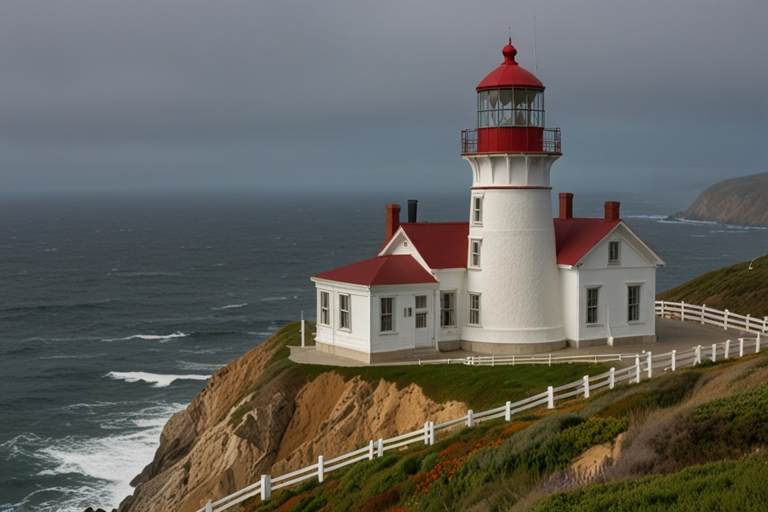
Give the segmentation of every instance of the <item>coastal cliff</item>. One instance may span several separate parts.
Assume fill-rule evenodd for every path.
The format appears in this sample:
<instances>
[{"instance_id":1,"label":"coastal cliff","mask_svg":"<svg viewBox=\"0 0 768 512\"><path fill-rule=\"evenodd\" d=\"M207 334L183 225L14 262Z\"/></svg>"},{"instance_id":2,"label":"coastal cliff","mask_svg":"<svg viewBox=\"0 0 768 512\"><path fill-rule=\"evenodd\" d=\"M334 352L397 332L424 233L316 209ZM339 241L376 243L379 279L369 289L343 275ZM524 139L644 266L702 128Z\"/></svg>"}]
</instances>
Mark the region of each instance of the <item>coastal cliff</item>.
<instances>
[{"instance_id":1,"label":"coastal cliff","mask_svg":"<svg viewBox=\"0 0 768 512\"><path fill-rule=\"evenodd\" d=\"M744 226L768 226L768 172L754 175L726 180L715 184L704 190L685 212L678 213L675 217L693 220L708 221Z\"/></svg>"},{"instance_id":2,"label":"coastal cliff","mask_svg":"<svg viewBox=\"0 0 768 512\"><path fill-rule=\"evenodd\" d=\"M420 428L426 415L440 422L458 416L466 412L466 405L456 401L436 402L427 398L417 384L399 385L384 380L366 381L359 377L345 377L327 367L302 367L287 360L287 344L298 344L298 322L283 327L268 340L215 373L205 388L186 409L174 415L164 427L154 460L130 483L137 488L119 507L119 512L187 512L199 510L210 499L218 499L258 480L261 474L279 475L314 463L318 455L332 456L353 450L374 438L391 436Z\"/></svg>"}]
</instances>

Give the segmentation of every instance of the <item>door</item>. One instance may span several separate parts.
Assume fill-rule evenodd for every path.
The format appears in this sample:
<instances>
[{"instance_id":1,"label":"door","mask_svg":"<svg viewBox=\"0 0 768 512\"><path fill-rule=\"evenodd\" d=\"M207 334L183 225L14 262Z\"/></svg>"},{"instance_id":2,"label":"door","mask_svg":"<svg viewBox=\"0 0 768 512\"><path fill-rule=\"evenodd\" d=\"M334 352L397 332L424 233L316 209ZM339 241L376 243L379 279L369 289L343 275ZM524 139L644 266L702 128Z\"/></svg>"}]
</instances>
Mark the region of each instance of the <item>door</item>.
<instances>
[{"instance_id":1,"label":"door","mask_svg":"<svg viewBox=\"0 0 768 512\"><path fill-rule=\"evenodd\" d=\"M415 310L414 314L415 322L415 345L417 348L422 347L431 347L431 342L429 324L429 310L428 295L417 295L415 298Z\"/></svg>"}]
</instances>

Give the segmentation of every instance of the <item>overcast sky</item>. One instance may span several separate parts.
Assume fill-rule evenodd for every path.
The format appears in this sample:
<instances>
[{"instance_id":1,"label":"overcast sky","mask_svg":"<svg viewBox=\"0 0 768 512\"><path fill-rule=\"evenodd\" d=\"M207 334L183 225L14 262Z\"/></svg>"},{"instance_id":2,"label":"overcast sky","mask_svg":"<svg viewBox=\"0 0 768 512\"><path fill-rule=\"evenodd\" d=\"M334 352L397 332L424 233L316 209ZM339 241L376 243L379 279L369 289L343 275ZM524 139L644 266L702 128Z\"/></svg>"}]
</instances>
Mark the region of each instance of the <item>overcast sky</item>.
<instances>
[{"instance_id":1,"label":"overcast sky","mask_svg":"<svg viewBox=\"0 0 768 512\"><path fill-rule=\"evenodd\" d=\"M553 166L552 181L556 190L700 190L720 179L768 171L768 1L710 1L704 0L582 1L298 1L99 1L32 2L24 0L0 3L0 193L119 191L249 191L265 193L288 191L464 191L470 184L470 166L460 158L460 130L475 127L475 86L504 59L501 53L510 27L519 62L546 84L546 125L562 129L564 156ZM536 31L536 70L534 66L534 15Z\"/></svg>"}]
</instances>

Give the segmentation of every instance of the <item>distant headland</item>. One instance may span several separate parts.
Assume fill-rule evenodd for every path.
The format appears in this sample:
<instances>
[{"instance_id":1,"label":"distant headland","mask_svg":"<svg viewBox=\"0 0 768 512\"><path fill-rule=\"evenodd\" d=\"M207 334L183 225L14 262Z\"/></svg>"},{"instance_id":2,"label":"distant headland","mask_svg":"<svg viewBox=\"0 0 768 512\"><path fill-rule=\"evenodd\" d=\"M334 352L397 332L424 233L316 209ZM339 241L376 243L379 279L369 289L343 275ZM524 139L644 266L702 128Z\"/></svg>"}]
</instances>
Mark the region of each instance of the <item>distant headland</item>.
<instances>
[{"instance_id":1,"label":"distant headland","mask_svg":"<svg viewBox=\"0 0 768 512\"><path fill-rule=\"evenodd\" d=\"M708 221L741 226L768 226L768 172L721 181L704 190L685 212L678 212L672 218L702 221Z\"/></svg>"}]
</instances>

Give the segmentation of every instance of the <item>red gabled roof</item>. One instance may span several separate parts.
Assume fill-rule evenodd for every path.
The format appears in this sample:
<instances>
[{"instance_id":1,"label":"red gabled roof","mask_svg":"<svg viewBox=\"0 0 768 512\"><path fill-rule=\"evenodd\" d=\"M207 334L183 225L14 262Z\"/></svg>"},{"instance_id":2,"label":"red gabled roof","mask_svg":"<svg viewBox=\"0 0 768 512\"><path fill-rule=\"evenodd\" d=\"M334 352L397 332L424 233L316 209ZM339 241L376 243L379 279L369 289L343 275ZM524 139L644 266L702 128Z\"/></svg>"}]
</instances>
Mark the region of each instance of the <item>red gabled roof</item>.
<instances>
[{"instance_id":1,"label":"red gabled roof","mask_svg":"<svg viewBox=\"0 0 768 512\"><path fill-rule=\"evenodd\" d=\"M373 258L318 274L315 278L346 283L371 286L376 285L413 284L437 282L435 278L428 272L410 255L389 255Z\"/></svg>"},{"instance_id":2,"label":"red gabled roof","mask_svg":"<svg viewBox=\"0 0 768 512\"><path fill-rule=\"evenodd\" d=\"M577 263L596 245L622 221L618 220L607 222L602 218L572 218L564 220L555 217L554 221L556 244L557 264L573 266Z\"/></svg>"},{"instance_id":3,"label":"red gabled roof","mask_svg":"<svg viewBox=\"0 0 768 512\"><path fill-rule=\"evenodd\" d=\"M443 222L439 223L402 223L401 227L425 262L432 269L467 268L467 258L469 227L469 222Z\"/></svg>"}]
</instances>

